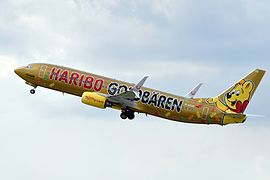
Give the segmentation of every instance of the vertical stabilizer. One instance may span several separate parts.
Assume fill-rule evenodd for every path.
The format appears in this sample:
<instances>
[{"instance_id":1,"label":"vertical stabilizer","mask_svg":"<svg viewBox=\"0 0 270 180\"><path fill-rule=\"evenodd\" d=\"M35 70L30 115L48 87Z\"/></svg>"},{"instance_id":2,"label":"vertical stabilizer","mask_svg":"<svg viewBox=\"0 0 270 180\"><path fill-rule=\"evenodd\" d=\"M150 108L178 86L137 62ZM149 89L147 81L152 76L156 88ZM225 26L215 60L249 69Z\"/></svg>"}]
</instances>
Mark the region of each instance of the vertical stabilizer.
<instances>
[{"instance_id":1,"label":"vertical stabilizer","mask_svg":"<svg viewBox=\"0 0 270 180\"><path fill-rule=\"evenodd\" d=\"M241 79L231 87L218 96L214 98L211 98L207 100L210 103L216 103L216 106L221 110L227 113L239 113L243 114L250 101L256 90L265 73L265 71L260 69L256 69L253 71L245 77Z\"/></svg>"}]
</instances>

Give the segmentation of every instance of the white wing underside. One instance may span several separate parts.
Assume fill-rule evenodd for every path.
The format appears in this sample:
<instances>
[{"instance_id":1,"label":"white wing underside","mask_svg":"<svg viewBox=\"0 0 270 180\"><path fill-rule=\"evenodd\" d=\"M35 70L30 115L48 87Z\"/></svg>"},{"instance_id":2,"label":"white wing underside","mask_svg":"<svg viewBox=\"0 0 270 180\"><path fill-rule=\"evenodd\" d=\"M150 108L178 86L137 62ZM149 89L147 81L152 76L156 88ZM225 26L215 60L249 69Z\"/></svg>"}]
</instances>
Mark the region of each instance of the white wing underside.
<instances>
[{"instance_id":1,"label":"white wing underside","mask_svg":"<svg viewBox=\"0 0 270 180\"><path fill-rule=\"evenodd\" d=\"M125 92L121 94L113 96L107 96L107 99L111 102L115 104L118 104L122 106L122 108L125 108L130 107L135 108L135 104L134 101L135 97L135 93L132 91L128 91L126 92Z\"/></svg>"},{"instance_id":2,"label":"white wing underside","mask_svg":"<svg viewBox=\"0 0 270 180\"><path fill-rule=\"evenodd\" d=\"M117 95L109 96L111 95L107 96L107 98L108 100L113 103L118 104L122 106L122 108L126 109L127 107L134 108L135 108L135 102L134 100L136 97L139 98L139 91L145 82L147 80L148 76L146 76L136 85L130 90Z\"/></svg>"}]
</instances>

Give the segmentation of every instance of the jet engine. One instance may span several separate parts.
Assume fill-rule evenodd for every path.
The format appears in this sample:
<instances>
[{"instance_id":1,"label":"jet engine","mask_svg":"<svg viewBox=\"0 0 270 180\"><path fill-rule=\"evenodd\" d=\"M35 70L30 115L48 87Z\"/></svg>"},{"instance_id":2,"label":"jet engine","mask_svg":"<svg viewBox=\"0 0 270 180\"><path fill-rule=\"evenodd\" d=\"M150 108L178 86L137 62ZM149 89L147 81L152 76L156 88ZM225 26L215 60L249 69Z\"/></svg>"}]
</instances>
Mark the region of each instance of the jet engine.
<instances>
[{"instance_id":1,"label":"jet engine","mask_svg":"<svg viewBox=\"0 0 270 180\"><path fill-rule=\"evenodd\" d=\"M110 102L109 103L106 97L96 93L92 92L84 92L82 96L82 103L93 106L99 108L105 109L106 107L110 107L112 106Z\"/></svg>"}]
</instances>

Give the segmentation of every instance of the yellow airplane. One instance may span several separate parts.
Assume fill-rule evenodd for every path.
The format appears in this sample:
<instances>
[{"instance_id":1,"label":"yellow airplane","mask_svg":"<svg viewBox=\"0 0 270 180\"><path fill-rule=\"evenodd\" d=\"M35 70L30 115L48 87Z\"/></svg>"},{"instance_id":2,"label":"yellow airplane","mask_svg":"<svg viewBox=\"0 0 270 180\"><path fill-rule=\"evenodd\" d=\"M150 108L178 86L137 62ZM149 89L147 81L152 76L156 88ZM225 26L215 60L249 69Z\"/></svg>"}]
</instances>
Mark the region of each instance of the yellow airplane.
<instances>
[{"instance_id":1,"label":"yellow airplane","mask_svg":"<svg viewBox=\"0 0 270 180\"><path fill-rule=\"evenodd\" d=\"M144 87L143 86L148 77L144 77L138 84L133 84L73 69L65 67L49 64L34 63L14 70L16 74L26 81L26 84L34 87L30 90L31 95L35 93L35 89L39 86L78 96L82 98L82 103L104 109L108 107L121 110L120 118L133 120L135 116L135 112L148 114L175 121L181 122L203 124L214 124L225 125L235 123L243 123L247 117L244 112L265 73L265 70L256 69L245 77L240 80L231 87L219 95L213 98L193 98L202 84L200 84L188 93L185 97L179 96Z\"/></svg>"}]
</instances>

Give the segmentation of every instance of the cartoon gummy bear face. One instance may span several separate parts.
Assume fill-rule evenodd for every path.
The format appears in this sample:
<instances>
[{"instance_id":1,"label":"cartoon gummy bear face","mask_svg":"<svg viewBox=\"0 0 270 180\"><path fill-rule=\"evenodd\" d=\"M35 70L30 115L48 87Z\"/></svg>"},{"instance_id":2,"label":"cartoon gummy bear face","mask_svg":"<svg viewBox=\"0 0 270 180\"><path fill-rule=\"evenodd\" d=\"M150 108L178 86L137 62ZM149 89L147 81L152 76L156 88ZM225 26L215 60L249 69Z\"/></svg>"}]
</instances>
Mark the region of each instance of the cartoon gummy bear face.
<instances>
[{"instance_id":1,"label":"cartoon gummy bear face","mask_svg":"<svg viewBox=\"0 0 270 180\"><path fill-rule=\"evenodd\" d=\"M245 110L249 102L251 92L253 88L253 83L250 81L246 81L242 80L237 84L235 86L231 91L227 93L225 97L225 101L229 109L233 112L239 113L243 113Z\"/></svg>"}]
</instances>

